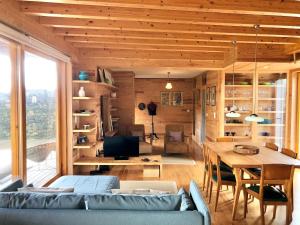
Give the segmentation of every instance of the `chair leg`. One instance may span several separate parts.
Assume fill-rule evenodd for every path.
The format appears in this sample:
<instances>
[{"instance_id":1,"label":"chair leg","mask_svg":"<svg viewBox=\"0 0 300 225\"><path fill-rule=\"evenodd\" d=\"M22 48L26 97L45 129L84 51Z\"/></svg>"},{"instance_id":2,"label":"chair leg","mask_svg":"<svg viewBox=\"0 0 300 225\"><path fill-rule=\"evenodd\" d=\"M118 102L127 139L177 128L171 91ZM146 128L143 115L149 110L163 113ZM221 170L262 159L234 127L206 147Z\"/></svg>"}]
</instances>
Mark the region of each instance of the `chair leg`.
<instances>
[{"instance_id":1,"label":"chair leg","mask_svg":"<svg viewBox=\"0 0 300 225\"><path fill-rule=\"evenodd\" d=\"M236 192L235 187L235 186L232 186L233 196L235 195L235 190Z\"/></svg>"},{"instance_id":2,"label":"chair leg","mask_svg":"<svg viewBox=\"0 0 300 225\"><path fill-rule=\"evenodd\" d=\"M207 172L204 168L203 182L203 185L202 190L204 191L205 190L206 180L206 176Z\"/></svg>"},{"instance_id":3,"label":"chair leg","mask_svg":"<svg viewBox=\"0 0 300 225\"><path fill-rule=\"evenodd\" d=\"M246 215L248 211L247 204L248 206L248 194L246 190L244 188L243 194L244 192L244 218L246 218Z\"/></svg>"},{"instance_id":4,"label":"chair leg","mask_svg":"<svg viewBox=\"0 0 300 225\"><path fill-rule=\"evenodd\" d=\"M215 212L216 212L218 204L218 200L221 187L219 183L217 185L217 190L215 204Z\"/></svg>"},{"instance_id":5,"label":"chair leg","mask_svg":"<svg viewBox=\"0 0 300 225\"><path fill-rule=\"evenodd\" d=\"M267 207L267 205L264 205L264 213L266 213Z\"/></svg>"},{"instance_id":6,"label":"chair leg","mask_svg":"<svg viewBox=\"0 0 300 225\"><path fill-rule=\"evenodd\" d=\"M278 205L274 205L273 211L273 215L272 219L275 219L276 216L277 206Z\"/></svg>"},{"instance_id":7,"label":"chair leg","mask_svg":"<svg viewBox=\"0 0 300 225\"><path fill-rule=\"evenodd\" d=\"M210 173L208 172L207 180L207 184L206 197L208 197L210 185L211 179Z\"/></svg>"},{"instance_id":8,"label":"chair leg","mask_svg":"<svg viewBox=\"0 0 300 225\"><path fill-rule=\"evenodd\" d=\"M212 190L213 186L213 182L211 180L210 184L209 197L209 205L211 202Z\"/></svg>"},{"instance_id":9,"label":"chair leg","mask_svg":"<svg viewBox=\"0 0 300 225\"><path fill-rule=\"evenodd\" d=\"M264 210L264 206L262 201L260 201L260 211L261 217L262 225L265 225Z\"/></svg>"}]
</instances>

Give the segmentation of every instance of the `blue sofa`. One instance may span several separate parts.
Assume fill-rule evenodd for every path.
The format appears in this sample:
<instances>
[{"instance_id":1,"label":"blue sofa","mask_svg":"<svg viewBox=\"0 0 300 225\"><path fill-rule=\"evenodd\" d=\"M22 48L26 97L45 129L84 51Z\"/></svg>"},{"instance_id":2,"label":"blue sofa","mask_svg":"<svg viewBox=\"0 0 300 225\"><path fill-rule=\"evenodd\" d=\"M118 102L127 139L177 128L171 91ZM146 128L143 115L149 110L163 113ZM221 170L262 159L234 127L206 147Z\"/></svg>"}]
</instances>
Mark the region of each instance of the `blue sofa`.
<instances>
[{"instance_id":1,"label":"blue sofa","mask_svg":"<svg viewBox=\"0 0 300 225\"><path fill-rule=\"evenodd\" d=\"M49 194L41 193L25 193L15 192L22 184L19 180L18 183L12 185L4 190L0 194L0 225L96 225L131 225L135 224L140 225L210 225L211 221L210 214L197 185L194 181L191 181L189 193L195 206L195 210L180 211L179 203L181 198L177 195L153 196L113 195L106 192L100 193L82 193L82 190L72 193ZM57 182L51 186L58 186Z\"/></svg>"}]
</instances>

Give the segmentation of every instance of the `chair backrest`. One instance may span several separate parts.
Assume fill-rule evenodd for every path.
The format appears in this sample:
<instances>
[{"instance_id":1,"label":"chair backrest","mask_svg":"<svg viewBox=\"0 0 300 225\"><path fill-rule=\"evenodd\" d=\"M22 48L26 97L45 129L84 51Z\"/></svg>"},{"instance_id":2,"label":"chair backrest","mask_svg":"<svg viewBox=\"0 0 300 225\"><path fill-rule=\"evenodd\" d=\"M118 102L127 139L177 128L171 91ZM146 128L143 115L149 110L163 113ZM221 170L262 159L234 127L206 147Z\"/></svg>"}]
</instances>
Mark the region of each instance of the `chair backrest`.
<instances>
[{"instance_id":1,"label":"chair backrest","mask_svg":"<svg viewBox=\"0 0 300 225\"><path fill-rule=\"evenodd\" d=\"M285 185L284 190L288 193L290 194L292 189L292 183L294 171L294 166L281 164L264 164L262 167L260 182L260 194L263 199L263 187L270 184L280 184Z\"/></svg>"},{"instance_id":2,"label":"chair backrest","mask_svg":"<svg viewBox=\"0 0 300 225\"><path fill-rule=\"evenodd\" d=\"M216 142L234 142L234 139L231 137L217 137L216 140Z\"/></svg>"},{"instance_id":3,"label":"chair backrest","mask_svg":"<svg viewBox=\"0 0 300 225\"><path fill-rule=\"evenodd\" d=\"M169 133L172 132L181 132L182 138L181 138L183 142L184 140L184 125L178 124L167 124L165 128L165 133L166 137L169 137ZM166 141L169 141L169 138L166 138Z\"/></svg>"},{"instance_id":4,"label":"chair backrest","mask_svg":"<svg viewBox=\"0 0 300 225\"><path fill-rule=\"evenodd\" d=\"M278 147L276 144L270 142L266 142L265 145L265 147L275 151L278 151L279 148Z\"/></svg>"},{"instance_id":5,"label":"chair backrest","mask_svg":"<svg viewBox=\"0 0 300 225\"><path fill-rule=\"evenodd\" d=\"M141 133L142 135L142 137L140 137L144 140L143 141L147 140L145 138L145 128L144 124L133 124L135 125L131 125L130 130L132 136L135 132L137 133Z\"/></svg>"},{"instance_id":6,"label":"chair backrest","mask_svg":"<svg viewBox=\"0 0 300 225\"><path fill-rule=\"evenodd\" d=\"M286 148L282 148L281 151L282 154L286 155L295 159L297 158L297 153L291 150Z\"/></svg>"}]
</instances>

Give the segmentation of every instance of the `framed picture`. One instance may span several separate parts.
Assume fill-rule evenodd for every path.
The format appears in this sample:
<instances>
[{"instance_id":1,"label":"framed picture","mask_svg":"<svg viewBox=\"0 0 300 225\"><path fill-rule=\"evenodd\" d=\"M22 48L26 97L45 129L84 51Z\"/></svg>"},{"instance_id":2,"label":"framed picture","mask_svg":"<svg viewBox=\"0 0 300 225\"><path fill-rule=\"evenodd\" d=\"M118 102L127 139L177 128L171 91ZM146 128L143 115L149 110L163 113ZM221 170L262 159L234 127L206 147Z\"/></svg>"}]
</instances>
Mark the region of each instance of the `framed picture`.
<instances>
[{"instance_id":1,"label":"framed picture","mask_svg":"<svg viewBox=\"0 0 300 225\"><path fill-rule=\"evenodd\" d=\"M216 86L214 86L210 88L210 102L211 106L215 106L216 104Z\"/></svg>"},{"instance_id":2,"label":"framed picture","mask_svg":"<svg viewBox=\"0 0 300 225\"><path fill-rule=\"evenodd\" d=\"M98 72L97 77L97 82L105 82L103 70L102 68L98 67L97 70L97 74Z\"/></svg>"},{"instance_id":3,"label":"framed picture","mask_svg":"<svg viewBox=\"0 0 300 225\"><path fill-rule=\"evenodd\" d=\"M104 69L103 71L104 73L104 77L105 83L109 84L113 84L113 80L111 74L108 70Z\"/></svg>"},{"instance_id":4,"label":"framed picture","mask_svg":"<svg viewBox=\"0 0 300 225\"><path fill-rule=\"evenodd\" d=\"M161 92L161 97L160 95L161 99L161 105L164 106L169 106L170 104L170 96L171 92Z\"/></svg>"},{"instance_id":5,"label":"framed picture","mask_svg":"<svg viewBox=\"0 0 300 225\"><path fill-rule=\"evenodd\" d=\"M172 105L175 106L182 106L183 104L183 92L172 92Z\"/></svg>"},{"instance_id":6,"label":"framed picture","mask_svg":"<svg viewBox=\"0 0 300 225\"><path fill-rule=\"evenodd\" d=\"M210 105L210 89L208 86L206 89L206 105Z\"/></svg>"}]
</instances>

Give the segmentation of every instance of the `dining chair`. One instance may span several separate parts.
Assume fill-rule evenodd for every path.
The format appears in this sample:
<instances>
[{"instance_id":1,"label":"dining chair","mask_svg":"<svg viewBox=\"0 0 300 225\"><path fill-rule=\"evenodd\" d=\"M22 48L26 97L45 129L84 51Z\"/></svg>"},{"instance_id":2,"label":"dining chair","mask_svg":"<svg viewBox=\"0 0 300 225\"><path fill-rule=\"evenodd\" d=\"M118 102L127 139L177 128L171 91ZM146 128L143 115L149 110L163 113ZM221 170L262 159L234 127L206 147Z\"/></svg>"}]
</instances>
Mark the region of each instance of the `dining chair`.
<instances>
[{"instance_id":1,"label":"dining chair","mask_svg":"<svg viewBox=\"0 0 300 225\"><path fill-rule=\"evenodd\" d=\"M264 216L265 212L265 206L270 205L274 205L273 214L273 220L276 216L276 210L278 205L286 205L286 224L289 224L291 220L292 206L292 182L294 171L294 167L289 165L277 164L262 165L261 175L259 180L255 184L253 180L249 179L249 183L254 184L249 187L244 187L244 216L246 219L248 200L248 195L252 196L259 200L260 206L260 214L262 225L265 225L265 220ZM279 184L284 186L284 191L274 186L274 184Z\"/></svg>"},{"instance_id":2,"label":"dining chair","mask_svg":"<svg viewBox=\"0 0 300 225\"><path fill-rule=\"evenodd\" d=\"M259 178L261 174L261 168L246 168L248 169L244 169L244 173L245 171L249 176L254 178L259 179ZM279 147L275 144L271 142L266 142L265 145L265 147L274 151L278 151Z\"/></svg>"},{"instance_id":3,"label":"dining chair","mask_svg":"<svg viewBox=\"0 0 300 225\"><path fill-rule=\"evenodd\" d=\"M235 189L236 183L235 176L232 171L221 171L220 166L220 158L214 151L210 151L209 154L209 169L211 177L210 182L209 199L209 203L211 202L212 190L214 182L217 186L217 189L215 203L215 211L217 210L219 195L222 186L224 185L228 186L232 186L233 192L234 193L235 193Z\"/></svg>"},{"instance_id":4,"label":"dining chair","mask_svg":"<svg viewBox=\"0 0 300 225\"><path fill-rule=\"evenodd\" d=\"M278 149L279 149L277 145L271 142L266 142L265 145L266 148L276 151L278 151Z\"/></svg>"},{"instance_id":5,"label":"dining chair","mask_svg":"<svg viewBox=\"0 0 300 225\"><path fill-rule=\"evenodd\" d=\"M281 151L281 153L292 158L296 159L297 157L297 153L291 150L286 148L282 148Z\"/></svg>"}]
</instances>

